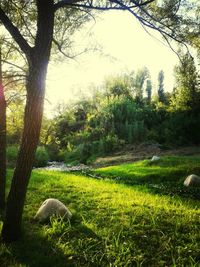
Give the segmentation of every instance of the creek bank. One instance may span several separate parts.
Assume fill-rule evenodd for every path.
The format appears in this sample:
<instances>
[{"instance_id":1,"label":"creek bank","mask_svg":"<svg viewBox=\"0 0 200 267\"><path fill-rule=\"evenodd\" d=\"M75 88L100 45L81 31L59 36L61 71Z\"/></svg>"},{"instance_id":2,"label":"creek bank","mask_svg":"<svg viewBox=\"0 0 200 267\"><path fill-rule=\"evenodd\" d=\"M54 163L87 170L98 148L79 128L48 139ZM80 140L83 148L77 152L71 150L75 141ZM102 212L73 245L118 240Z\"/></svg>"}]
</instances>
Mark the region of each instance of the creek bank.
<instances>
[{"instance_id":1,"label":"creek bank","mask_svg":"<svg viewBox=\"0 0 200 267\"><path fill-rule=\"evenodd\" d=\"M53 161L52 162L48 162L48 166L44 167L36 168L38 170L56 171L70 171L68 172L73 171L79 171L88 170L89 168L89 166L82 164L77 165L73 166L67 165L63 162L59 162Z\"/></svg>"}]
</instances>

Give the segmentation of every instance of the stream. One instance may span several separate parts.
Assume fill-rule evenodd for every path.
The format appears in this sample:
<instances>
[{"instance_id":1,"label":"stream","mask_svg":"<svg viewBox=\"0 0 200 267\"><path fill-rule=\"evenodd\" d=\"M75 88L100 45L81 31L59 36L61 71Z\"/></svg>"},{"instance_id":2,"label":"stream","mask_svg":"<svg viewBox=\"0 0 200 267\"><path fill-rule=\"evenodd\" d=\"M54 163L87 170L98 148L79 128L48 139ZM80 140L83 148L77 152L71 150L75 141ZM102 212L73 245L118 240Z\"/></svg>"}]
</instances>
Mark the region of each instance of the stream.
<instances>
[{"instance_id":1,"label":"stream","mask_svg":"<svg viewBox=\"0 0 200 267\"><path fill-rule=\"evenodd\" d=\"M44 167L36 168L37 170L41 170L58 171L78 171L87 170L90 168L87 165L81 164L74 166L67 165L63 162L59 162L53 161L48 163L48 166Z\"/></svg>"}]
</instances>

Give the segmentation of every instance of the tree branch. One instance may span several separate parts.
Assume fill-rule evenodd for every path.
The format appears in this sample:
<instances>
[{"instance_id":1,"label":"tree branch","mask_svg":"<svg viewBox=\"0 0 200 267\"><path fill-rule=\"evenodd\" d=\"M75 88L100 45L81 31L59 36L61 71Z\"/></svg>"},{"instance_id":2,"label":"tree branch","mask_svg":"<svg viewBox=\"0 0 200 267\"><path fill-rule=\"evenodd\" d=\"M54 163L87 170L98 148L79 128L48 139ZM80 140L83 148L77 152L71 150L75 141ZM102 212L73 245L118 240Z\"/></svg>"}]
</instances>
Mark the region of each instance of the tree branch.
<instances>
[{"instance_id":1,"label":"tree branch","mask_svg":"<svg viewBox=\"0 0 200 267\"><path fill-rule=\"evenodd\" d=\"M8 79L16 77L20 77L27 78L27 75L18 73L14 74L7 74L3 75L3 78L7 78Z\"/></svg>"},{"instance_id":2,"label":"tree branch","mask_svg":"<svg viewBox=\"0 0 200 267\"><path fill-rule=\"evenodd\" d=\"M9 106L9 105L13 100L14 99L17 97L25 98L26 96L21 94L18 92L16 93L15 93L9 96L6 101L7 103L7 105L10 110L10 111L14 112Z\"/></svg>"},{"instance_id":3,"label":"tree branch","mask_svg":"<svg viewBox=\"0 0 200 267\"><path fill-rule=\"evenodd\" d=\"M24 73L25 71L26 70L22 67L10 62L6 60L2 60L2 62L9 65L19 69L23 71Z\"/></svg>"},{"instance_id":4,"label":"tree branch","mask_svg":"<svg viewBox=\"0 0 200 267\"><path fill-rule=\"evenodd\" d=\"M93 5L93 1L88 1L87 3L83 4L79 4L79 2L86 2L83 0L62 0L54 5L54 7L55 11L60 8L68 6L80 8L84 8L96 10L102 10L100 11L109 10L124 10L126 9L117 3L117 5L118 6L111 6L105 5L104 7L102 6L95 6ZM154 0L148 0L144 2L138 3L139 4L135 5L134 1L130 0L130 3L134 3L134 5L133 6L129 6L129 8L135 8L139 6L144 6L150 4L150 3L156 1ZM114 0L109 0L107 1L111 3L110 4L116 3Z\"/></svg>"},{"instance_id":5,"label":"tree branch","mask_svg":"<svg viewBox=\"0 0 200 267\"><path fill-rule=\"evenodd\" d=\"M161 26L158 26L154 24L150 21L140 16L129 7L117 0L114 0L112 1L120 5L128 11L134 16L138 19L139 22L145 26L157 31L164 37L165 35L165 41L167 37L168 37L172 39L181 44L185 45L187 49L188 49L186 45L184 44L182 40L178 39L177 37L173 35L173 32L171 28L160 21L147 12L144 8L140 7L140 3L139 5L135 0L132 0L132 1L144 14L156 23L157 23ZM169 32L165 30L166 29L170 31ZM169 41L166 42L169 44ZM164 27L165 29L163 29Z\"/></svg>"},{"instance_id":6,"label":"tree branch","mask_svg":"<svg viewBox=\"0 0 200 267\"><path fill-rule=\"evenodd\" d=\"M18 78L20 79L16 79L8 82L4 84L4 87L6 87L11 84L15 84L15 83L20 81L24 81L24 78ZM16 95L18 94L17 92Z\"/></svg>"},{"instance_id":7,"label":"tree branch","mask_svg":"<svg viewBox=\"0 0 200 267\"><path fill-rule=\"evenodd\" d=\"M54 7L55 11L60 8L69 6L72 7L81 8L93 10L105 11L108 10L124 10L124 8L116 6L111 7L113 6L108 7L108 6L103 7L90 5L86 4L67 4L64 2L60 2L56 4L55 5Z\"/></svg>"},{"instance_id":8,"label":"tree branch","mask_svg":"<svg viewBox=\"0 0 200 267\"><path fill-rule=\"evenodd\" d=\"M0 20L16 42L24 53L26 54L27 58L30 58L31 48L28 43L21 34L17 27L16 28L8 17L4 12L0 6Z\"/></svg>"},{"instance_id":9,"label":"tree branch","mask_svg":"<svg viewBox=\"0 0 200 267\"><path fill-rule=\"evenodd\" d=\"M82 2L85 0L63 0L55 4L54 5L54 9L55 11L60 8L67 6L70 6L75 5L75 7L77 2Z\"/></svg>"},{"instance_id":10,"label":"tree branch","mask_svg":"<svg viewBox=\"0 0 200 267\"><path fill-rule=\"evenodd\" d=\"M141 7L142 6L143 6L147 5L155 1L156 0L147 0L147 1L140 3L137 4ZM134 1L130 0L131 3L132 1L135 5Z\"/></svg>"},{"instance_id":11,"label":"tree branch","mask_svg":"<svg viewBox=\"0 0 200 267\"><path fill-rule=\"evenodd\" d=\"M64 55L65 57L70 59L75 60L76 57L79 56L84 53L90 50L88 49L86 49L76 54L72 55L70 55L63 51L62 47L62 43L61 45L55 38L53 38L53 42L57 47L60 53Z\"/></svg>"},{"instance_id":12,"label":"tree branch","mask_svg":"<svg viewBox=\"0 0 200 267\"><path fill-rule=\"evenodd\" d=\"M123 2L122 0L108 0L109 6L108 4L104 6L94 6L93 4L93 0L89 1L79 0L62 0L54 5L54 7L55 11L60 8L69 6L78 8L82 8L98 10L104 11L109 10L117 10L128 11L137 18L142 25L148 27L157 31L164 37L165 35L165 41L167 37L168 37L182 44L183 44L183 41L177 38L174 34L171 28L167 25L166 25L161 21L160 21L144 9L144 6L146 6L151 3L155 1L156 0L148 0L141 2L143 1L130 0L130 3L134 5L132 5L124 3ZM136 8L143 13L150 19L148 20L139 15L132 9ZM150 20L151 20L159 25L158 26L153 24ZM86 2L83 4L79 4L79 2ZM111 4L115 4L114 6Z\"/></svg>"}]
</instances>

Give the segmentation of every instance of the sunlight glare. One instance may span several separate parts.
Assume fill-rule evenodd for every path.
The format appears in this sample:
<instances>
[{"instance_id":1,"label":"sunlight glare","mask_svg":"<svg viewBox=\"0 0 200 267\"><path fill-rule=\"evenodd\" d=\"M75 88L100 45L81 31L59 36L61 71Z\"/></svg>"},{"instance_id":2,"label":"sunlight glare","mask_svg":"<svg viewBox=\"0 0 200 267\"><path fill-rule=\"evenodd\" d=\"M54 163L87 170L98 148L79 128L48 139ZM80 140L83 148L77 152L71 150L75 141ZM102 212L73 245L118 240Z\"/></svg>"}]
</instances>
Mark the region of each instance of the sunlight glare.
<instances>
[{"instance_id":1,"label":"sunlight glare","mask_svg":"<svg viewBox=\"0 0 200 267\"><path fill-rule=\"evenodd\" d=\"M164 45L159 33L153 31L149 31L153 37L145 31L139 23L131 14L124 12L112 12L102 13L96 23L92 22L77 34L75 42L80 43L82 38L87 36L102 46L103 53L95 52L88 52L80 56L74 60L63 59L59 64L51 64L47 81L47 97L48 101L45 106L47 112L53 108L59 102L68 102L75 98L80 94L88 91L88 86L91 90L91 84L98 86L102 84L106 76L119 74L123 72L137 71L140 67L146 66L150 71L153 84L156 86L158 73L162 68L165 74L165 91L171 91L173 87L173 68L178 62L178 57L166 44Z\"/></svg>"}]
</instances>

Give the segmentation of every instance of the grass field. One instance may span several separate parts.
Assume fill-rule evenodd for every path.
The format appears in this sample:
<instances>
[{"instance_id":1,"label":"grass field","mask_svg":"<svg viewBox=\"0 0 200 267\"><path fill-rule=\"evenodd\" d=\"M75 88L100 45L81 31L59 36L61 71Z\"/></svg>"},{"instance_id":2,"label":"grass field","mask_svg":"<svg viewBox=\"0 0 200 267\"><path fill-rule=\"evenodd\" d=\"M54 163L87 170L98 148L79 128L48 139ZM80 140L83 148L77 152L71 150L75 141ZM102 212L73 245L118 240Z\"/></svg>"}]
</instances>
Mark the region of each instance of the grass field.
<instances>
[{"instance_id":1,"label":"grass field","mask_svg":"<svg viewBox=\"0 0 200 267\"><path fill-rule=\"evenodd\" d=\"M115 182L134 186L134 185L138 187L140 185L144 186L150 190L151 188L151 192L164 194L185 196L188 197L198 199L200 200L200 190L195 188L185 189L183 183L186 177L187 176L193 173L199 175L200 175L200 157L194 156L172 156L170 157L163 157L158 161L152 162L149 160L138 161L133 164L123 164L115 166L111 166L97 169L91 172L93 174L99 178L106 179L114 180Z\"/></svg>"},{"instance_id":2,"label":"grass field","mask_svg":"<svg viewBox=\"0 0 200 267\"><path fill-rule=\"evenodd\" d=\"M146 266L200 266L200 213L199 190L190 189L186 190L181 186L186 175L191 173L200 174L200 157L167 157L153 164L149 161L143 161L132 164L126 164L104 168L96 170L93 174L103 177L103 179L93 179L80 174L76 174L42 171L34 171L30 183L24 213L24 235L21 241L7 246L1 243L0 250L0 266L4 267L30 267L97 266ZM53 218L49 224L44 225L36 223L32 219L43 200L52 197L57 198L65 203L73 213L73 218L69 223Z\"/></svg>"}]
</instances>

